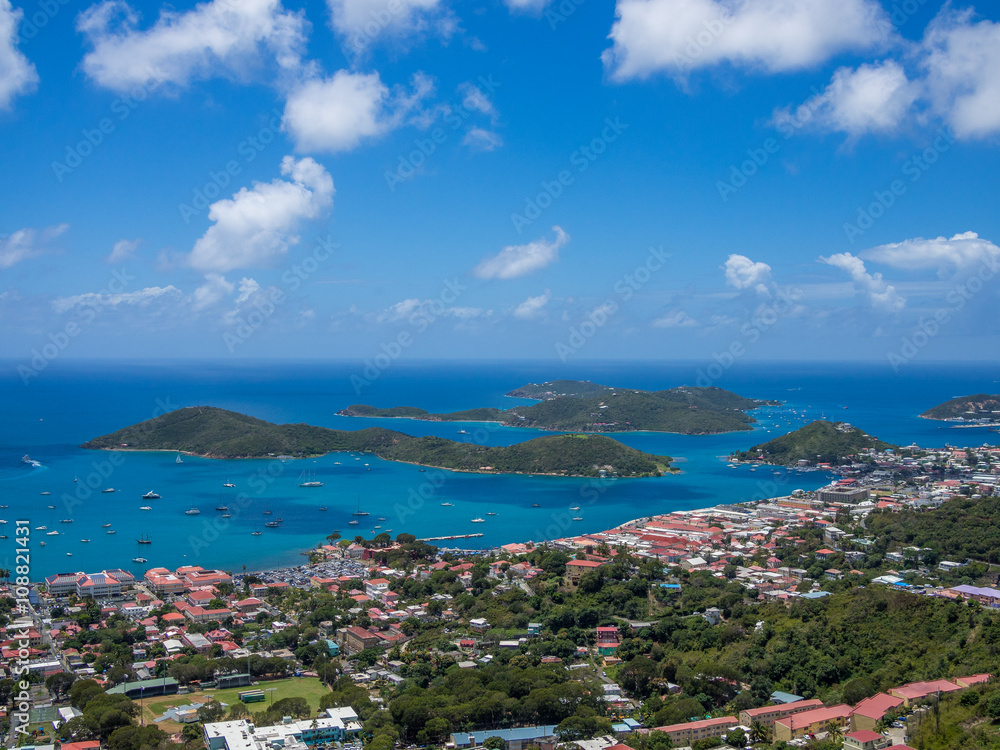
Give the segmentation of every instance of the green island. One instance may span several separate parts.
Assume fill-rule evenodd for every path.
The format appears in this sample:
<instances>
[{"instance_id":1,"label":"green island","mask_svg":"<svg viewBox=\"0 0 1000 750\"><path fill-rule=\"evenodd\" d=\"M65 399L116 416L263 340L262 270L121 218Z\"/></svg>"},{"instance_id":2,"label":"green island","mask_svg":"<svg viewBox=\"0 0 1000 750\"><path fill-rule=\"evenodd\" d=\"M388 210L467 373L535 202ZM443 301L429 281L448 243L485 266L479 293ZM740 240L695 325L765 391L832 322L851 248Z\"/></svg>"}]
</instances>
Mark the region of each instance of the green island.
<instances>
[{"instance_id":1,"label":"green island","mask_svg":"<svg viewBox=\"0 0 1000 750\"><path fill-rule=\"evenodd\" d=\"M86 442L81 447L88 449L177 451L212 458L265 458L271 456L311 457L337 451L368 452L384 459L459 471L597 477L604 473L621 477L660 476L669 470L670 458L643 453L607 437L596 435L569 435L547 436L504 447L488 447L430 436L416 437L383 428L343 431L301 424L276 424L209 405L179 409Z\"/></svg>"},{"instance_id":2,"label":"green island","mask_svg":"<svg viewBox=\"0 0 1000 750\"><path fill-rule=\"evenodd\" d=\"M367 405L352 405L338 412L342 416L397 417L434 421L491 421L506 425L557 431L568 431L592 433L650 431L699 435L751 430L755 420L746 412L775 402L750 399L717 387L679 387L658 391L648 391L599 385L586 381L557 380L538 385L529 384L508 392L507 396L540 400L537 404L508 409L482 408L443 414L432 414L423 409L405 406L382 409Z\"/></svg>"},{"instance_id":3,"label":"green island","mask_svg":"<svg viewBox=\"0 0 1000 750\"><path fill-rule=\"evenodd\" d=\"M795 464L799 461L837 465L851 462L852 457L868 449L883 450L899 447L880 440L847 423L818 420L794 431L743 451L734 453L733 458L743 461L760 461L764 463L785 466Z\"/></svg>"},{"instance_id":4,"label":"green island","mask_svg":"<svg viewBox=\"0 0 1000 750\"><path fill-rule=\"evenodd\" d=\"M943 420L968 420L990 418L1000 422L1000 395L980 394L958 397L931 408L921 414L919 416L926 419Z\"/></svg>"}]
</instances>

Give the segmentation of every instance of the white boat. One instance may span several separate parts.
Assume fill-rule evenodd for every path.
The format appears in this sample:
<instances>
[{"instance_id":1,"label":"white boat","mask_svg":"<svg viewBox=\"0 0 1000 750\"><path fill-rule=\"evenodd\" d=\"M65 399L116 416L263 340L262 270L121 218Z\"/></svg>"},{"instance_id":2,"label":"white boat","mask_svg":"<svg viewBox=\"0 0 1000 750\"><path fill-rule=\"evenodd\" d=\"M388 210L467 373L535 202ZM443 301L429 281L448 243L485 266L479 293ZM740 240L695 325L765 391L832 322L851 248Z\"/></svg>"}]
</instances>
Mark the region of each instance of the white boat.
<instances>
[{"instance_id":1,"label":"white boat","mask_svg":"<svg viewBox=\"0 0 1000 750\"><path fill-rule=\"evenodd\" d=\"M227 479L227 481L222 485L225 487L230 488L234 488L236 485Z\"/></svg>"},{"instance_id":2,"label":"white boat","mask_svg":"<svg viewBox=\"0 0 1000 750\"><path fill-rule=\"evenodd\" d=\"M150 491L142 495L142 499L158 499L162 496L153 491Z\"/></svg>"},{"instance_id":3,"label":"white boat","mask_svg":"<svg viewBox=\"0 0 1000 750\"><path fill-rule=\"evenodd\" d=\"M110 528L111 526L111 524L110 523L106 523L102 525L102 528Z\"/></svg>"},{"instance_id":4,"label":"white boat","mask_svg":"<svg viewBox=\"0 0 1000 750\"><path fill-rule=\"evenodd\" d=\"M470 519L472 523L484 523L485 519L477 517L477 518Z\"/></svg>"},{"instance_id":5,"label":"white boat","mask_svg":"<svg viewBox=\"0 0 1000 750\"><path fill-rule=\"evenodd\" d=\"M116 489L112 488L106 488L102 490L102 493L114 493Z\"/></svg>"},{"instance_id":6,"label":"white boat","mask_svg":"<svg viewBox=\"0 0 1000 750\"><path fill-rule=\"evenodd\" d=\"M59 535L59 533L57 530L53 530L46 533L47 536Z\"/></svg>"},{"instance_id":7,"label":"white boat","mask_svg":"<svg viewBox=\"0 0 1000 750\"><path fill-rule=\"evenodd\" d=\"M197 508L193 507L185 511L186 516L187 515L198 515L202 512Z\"/></svg>"},{"instance_id":8,"label":"white boat","mask_svg":"<svg viewBox=\"0 0 1000 750\"><path fill-rule=\"evenodd\" d=\"M46 544L46 542L45 541L41 541L39 542L40 546L45 546Z\"/></svg>"},{"instance_id":9,"label":"white boat","mask_svg":"<svg viewBox=\"0 0 1000 750\"><path fill-rule=\"evenodd\" d=\"M262 535L263 532L258 530L256 530L250 533L254 536L258 536Z\"/></svg>"},{"instance_id":10,"label":"white boat","mask_svg":"<svg viewBox=\"0 0 1000 750\"><path fill-rule=\"evenodd\" d=\"M35 527L35 530L43 531L47 529L47 526L43 525Z\"/></svg>"},{"instance_id":11,"label":"white boat","mask_svg":"<svg viewBox=\"0 0 1000 750\"><path fill-rule=\"evenodd\" d=\"M449 502L444 502L440 504L442 505L440 506L447 507L453 507L453 504Z\"/></svg>"},{"instance_id":12,"label":"white boat","mask_svg":"<svg viewBox=\"0 0 1000 750\"><path fill-rule=\"evenodd\" d=\"M581 517L574 517L573 516L572 521L582 521L585 520Z\"/></svg>"},{"instance_id":13,"label":"white boat","mask_svg":"<svg viewBox=\"0 0 1000 750\"><path fill-rule=\"evenodd\" d=\"M183 463L182 459L180 454L178 454L176 458L176 459L175 463L179 464Z\"/></svg>"},{"instance_id":14,"label":"white boat","mask_svg":"<svg viewBox=\"0 0 1000 750\"><path fill-rule=\"evenodd\" d=\"M486 515L489 516L495 516L499 515L498 513L494 512L487 512Z\"/></svg>"},{"instance_id":15,"label":"white boat","mask_svg":"<svg viewBox=\"0 0 1000 750\"><path fill-rule=\"evenodd\" d=\"M80 539L81 543L89 543L90 541L90 539L86 539L86 538L84 539Z\"/></svg>"},{"instance_id":16,"label":"white boat","mask_svg":"<svg viewBox=\"0 0 1000 750\"><path fill-rule=\"evenodd\" d=\"M149 506L141 506L139 509L139 510L144 511L150 511L153 509Z\"/></svg>"},{"instance_id":17,"label":"white boat","mask_svg":"<svg viewBox=\"0 0 1000 750\"><path fill-rule=\"evenodd\" d=\"M43 496L51 495L51 492L49 491L43 491L39 493Z\"/></svg>"},{"instance_id":18,"label":"white boat","mask_svg":"<svg viewBox=\"0 0 1000 750\"><path fill-rule=\"evenodd\" d=\"M577 506L573 506L569 508L569 510L574 511L579 511L581 507Z\"/></svg>"},{"instance_id":19,"label":"white boat","mask_svg":"<svg viewBox=\"0 0 1000 750\"><path fill-rule=\"evenodd\" d=\"M106 532L107 534L111 534L112 535L116 534L116 530L111 529Z\"/></svg>"},{"instance_id":20,"label":"white boat","mask_svg":"<svg viewBox=\"0 0 1000 750\"><path fill-rule=\"evenodd\" d=\"M143 557L135 557L137 558L133 558L132 562L137 563L146 563L147 559Z\"/></svg>"},{"instance_id":21,"label":"white boat","mask_svg":"<svg viewBox=\"0 0 1000 750\"><path fill-rule=\"evenodd\" d=\"M351 525L358 525L359 523L360 522L356 519L353 519L348 522L350 526Z\"/></svg>"},{"instance_id":22,"label":"white boat","mask_svg":"<svg viewBox=\"0 0 1000 750\"><path fill-rule=\"evenodd\" d=\"M60 522L64 524L73 523L73 519L61 519Z\"/></svg>"}]
</instances>

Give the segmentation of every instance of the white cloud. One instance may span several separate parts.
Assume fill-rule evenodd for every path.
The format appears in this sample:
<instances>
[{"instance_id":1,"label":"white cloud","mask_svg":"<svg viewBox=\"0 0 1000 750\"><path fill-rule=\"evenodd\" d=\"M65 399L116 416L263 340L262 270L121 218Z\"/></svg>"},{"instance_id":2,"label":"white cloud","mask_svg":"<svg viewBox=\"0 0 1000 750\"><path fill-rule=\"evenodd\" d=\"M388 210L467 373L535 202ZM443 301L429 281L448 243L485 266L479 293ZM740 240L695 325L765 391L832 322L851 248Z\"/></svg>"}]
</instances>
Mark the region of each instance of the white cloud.
<instances>
[{"instance_id":1,"label":"white cloud","mask_svg":"<svg viewBox=\"0 0 1000 750\"><path fill-rule=\"evenodd\" d=\"M484 260L472 270L474 276L484 279L510 279L525 275L544 268L558 260L559 249L568 243L570 238L560 227L554 226L556 237L551 243L542 238L525 245L504 247L498 255Z\"/></svg>"},{"instance_id":2,"label":"white cloud","mask_svg":"<svg viewBox=\"0 0 1000 750\"><path fill-rule=\"evenodd\" d=\"M682 80L691 70L726 63L777 72L789 71L812 67L843 51L871 49L884 41L884 28L890 28L885 12L876 0L617 0L616 19L609 36L614 45L601 55L606 66L617 81L644 77L660 71Z\"/></svg>"},{"instance_id":3,"label":"white cloud","mask_svg":"<svg viewBox=\"0 0 1000 750\"><path fill-rule=\"evenodd\" d=\"M291 92L286 103L282 126L294 139L297 152L337 152L353 149L365 139L377 138L402 124L409 113L433 91L433 84L427 76L419 73L412 78L412 92L398 91L394 94L383 84L377 72L365 74L340 70L331 77L306 81Z\"/></svg>"},{"instance_id":4,"label":"white cloud","mask_svg":"<svg viewBox=\"0 0 1000 750\"><path fill-rule=\"evenodd\" d=\"M503 0L511 12L524 12L532 14L538 14L549 4L550 0Z\"/></svg>"},{"instance_id":5,"label":"white cloud","mask_svg":"<svg viewBox=\"0 0 1000 750\"><path fill-rule=\"evenodd\" d=\"M881 273L872 274L867 271L863 260L848 252L844 252L827 257L820 257L819 262L833 266L842 270L849 274L854 282L855 288L864 293L872 306L894 312L902 309L905 305L905 299L898 294L894 286L886 283L883 279Z\"/></svg>"},{"instance_id":6,"label":"white cloud","mask_svg":"<svg viewBox=\"0 0 1000 750\"><path fill-rule=\"evenodd\" d=\"M464 82L459 87L459 91L463 97L462 103L464 108L470 111L477 111L490 116L491 119L496 117L496 112L494 104L486 93L479 87L469 82Z\"/></svg>"},{"instance_id":7,"label":"white cloud","mask_svg":"<svg viewBox=\"0 0 1000 750\"><path fill-rule=\"evenodd\" d=\"M18 30L23 14L22 10L13 8L9 0L0 0L0 109L8 109L16 96L33 91L37 85L38 77L35 67L18 48Z\"/></svg>"},{"instance_id":8,"label":"white cloud","mask_svg":"<svg viewBox=\"0 0 1000 750\"><path fill-rule=\"evenodd\" d=\"M497 133L478 127L472 127L463 138L462 144L470 148L475 151L492 151L500 147L503 143L502 139Z\"/></svg>"},{"instance_id":9,"label":"white cloud","mask_svg":"<svg viewBox=\"0 0 1000 750\"><path fill-rule=\"evenodd\" d=\"M771 280L771 268L767 263L753 261L747 257L739 254L730 254L723 268L727 285L739 290L754 289L758 294L769 296L770 292L769 287Z\"/></svg>"},{"instance_id":10,"label":"white cloud","mask_svg":"<svg viewBox=\"0 0 1000 750\"><path fill-rule=\"evenodd\" d=\"M684 311L680 309L675 309L652 322L652 327L667 328L673 328L696 327L698 323Z\"/></svg>"},{"instance_id":11,"label":"white cloud","mask_svg":"<svg viewBox=\"0 0 1000 750\"><path fill-rule=\"evenodd\" d=\"M929 26L923 42L924 66L928 93L933 107L950 125L959 137L982 138L1000 131L1000 23L985 20L973 24L973 9L956 11L947 5Z\"/></svg>"},{"instance_id":12,"label":"white cloud","mask_svg":"<svg viewBox=\"0 0 1000 750\"><path fill-rule=\"evenodd\" d=\"M128 307L139 306L146 306L152 302L166 296L182 296L182 292L171 284L166 287L148 287L134 292L120 293L87 293L53 300L53 308L59 314L78 307L117 308L123 305Z\"/></svg>"},{"instance_id":13,"label":"white cloud","mask_svg":"<svg viewBox=\"0 0 1000 750\"><path fill-rule=\"evenodd\" d=\"M551 299L551 294L550 290L546 290L544 294L534 297L530 297L515 307L512 313L513 317L520 319L529 320L539 317L544 309Z\"/></svg>"},{"instance_id":14,"label":"white cloud","mask_svg":"<svg viewBox=\"0 0 1000 750\"><path fill-rule=\"evenodd\" d=\"M875 247L865 251L861 254L864 258L896 268L907 270L926 269L935 269L942 275L954 271L969 269L973 266L984 263L995 266L1000 256L1000 247L972 231L953 235L950 239L942 236L928 239L916 238L897 243L891 243Z\"/></svg>"},{"instance_id":15,"label":"white cloud","mask_svg":"<svg viewBox=\"0 0 1000 750\"><path fill-rule=\"evenodd\" d=\"M0 269L9 268L22 261L41 254L45 251L46 244L60 235L69 228L67 224L61 224L46 228L40 231L30 228L23 228L7 236L0 236Z\"/></svg>"},{"instance_id":16,"label":"white cloud","mask_svg":"<svg viewBox=\"0 0 1000 750\"><path fill-rule=\"evenodd\" d=\"M206 283L200 286L192 293L191 300L192 308L197 311L213 306L234 291L234 284L226 280L220 273L210 273L205 275Z\"/></svg>"},{"instance_id":17,"label":"white cloud","mask_svg":"<svg viewBox=\"0 0 1000 750\"><path fill-rule=\"evenodd\" d=\"M279 0L216 0L199 4L184 13L163 8L156 23L144 30L138 28L139 16L127 3L120 0L104 0L78 15L77 29L86 36L93 49L83 59L83 69L89 77L106 88L123 91L153 79L182 86L194 79L210 78L220 74L242 78L271 61L283 72L293 73L299 70L309 26L303 13L286 11Z\"/></svg>"},{"instance_id":18,"label":"white cloud","mask_svg":"<svg viewBox=\"0 0 1000 750\"><path fill-rule=\"evenodd\" d=\"M450 317L455 318L462 322L473 320L491 313L480 308L462 307L446 307L440 300L412 298L408 298L380 311L366 315L364 319L375 324L391 323L413 319L419 319L428 323L444 317ZM351 312L355 312L353 305Z\"/></svg>"},{"instance_id":19,"label":"white cloud","mask_svg":"<svg viewBox=\"0 0 1000 750\"><path fill-rule=\"evenodd\" d=\"M130 240L123 239L118 241L114 244L111 252L105 259L107 263L111 264L121 262L127 259L131 258L140 243L140 239Z\"/></svg>"},{"instance_id":20,"label":"white cloud","mask_svg":"<svg viewBox=\"0 0 1000 750\"><path fill-rule=\"evenodd\" d=\"M397 42L410 36L434 32L446 39L453 34L458 24L441 0L326 0L330 10L332 27L345 41L347 50L359 55L381 40Z\"/></svg>"},{"instance_id":21,"label":"white cloud","mask_svg":"<svg viewBox=\"0 0 1000 750\"><path fill-rule=\"evenodd\" d=\"M309 157L297 160L287 155L281 163L281 173L289 180L275 179L269 183L254 183L252 188L242 188L230 199L219 200L211 205L208 218L214 223L196 243L187 260L189 265L200 270L224 272L238 268L265 266L300 240L296 232L300 222L318 218L332 206L334 191L333 179L322 166Z\"/></svg>"},{"instance_id":22,"label":"white cloud","mask_svg":"<svg viewBox=\"0 0 1000 750\"><path fill-rule=\"evenodd\" d=\"M802 105L793 113L787 108L776 110L774 118L775 123L801 123L824 130L845 132L854 138L869 132L891 132L898 128L908 114L920 91L920 85L909 80L901 65L893 60L887 60L881 63L864 64L855 69L843 67L836 71L824 92L815 96Z\"/></svg>"}]
</instances>

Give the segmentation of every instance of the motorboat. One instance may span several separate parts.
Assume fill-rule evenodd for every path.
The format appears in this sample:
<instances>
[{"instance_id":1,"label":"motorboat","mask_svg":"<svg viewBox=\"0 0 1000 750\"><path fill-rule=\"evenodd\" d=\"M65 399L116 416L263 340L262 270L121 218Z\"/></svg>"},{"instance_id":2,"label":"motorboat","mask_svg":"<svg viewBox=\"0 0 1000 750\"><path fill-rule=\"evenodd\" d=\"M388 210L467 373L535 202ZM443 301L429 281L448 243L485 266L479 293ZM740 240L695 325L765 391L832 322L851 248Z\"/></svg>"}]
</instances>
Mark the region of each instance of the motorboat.
<instances>
[{"instance_id":1,"label":"motorboat","mask_svg":"<svg viewBox=\"0 0 1000 750\"><path fill-rule=\"evenodd\" d=\"M158 499L162 496L153 491L149 491L141 496L143 500L144 499Z\"/></svg>"},{"instance_id":2,"label":"motorboat","mask_svg":"<svg viewBox=\"0 0 1000 750\"><path fill-rule=\"evenodd\" d=\"M185 511L186 516L187 515L200 515L201 511L197 508L193 507Z\"/></svg>"}]
</instances>

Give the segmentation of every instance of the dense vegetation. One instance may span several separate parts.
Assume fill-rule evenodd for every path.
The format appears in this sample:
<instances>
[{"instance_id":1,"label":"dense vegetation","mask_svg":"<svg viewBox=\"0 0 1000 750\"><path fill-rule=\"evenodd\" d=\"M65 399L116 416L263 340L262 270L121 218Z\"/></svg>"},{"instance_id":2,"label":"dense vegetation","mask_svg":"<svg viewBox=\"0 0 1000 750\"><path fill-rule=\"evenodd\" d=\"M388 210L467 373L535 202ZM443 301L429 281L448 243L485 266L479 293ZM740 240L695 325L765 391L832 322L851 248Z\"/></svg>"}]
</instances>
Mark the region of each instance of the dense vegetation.
<instances>
[{"instance_id":1,"label":"dense vegetation","mask_svg":"<svg viewBox=\"0 0 1000 750\"><path fill-rule=\"evenodd\" d=\"M767 463L779 465L791 465L803 459L811 464L824 463L835 465L852 462L853 458L868 449L884 450L898 447L880 440L844 423L817 420L803 427L762 444L756 445L746 451L734 453L734 457L746 461L762 460Z\"/></svg>"},{"instance_id":2,"label":"dense vegetation","mask_svg":"<svg viewBox=\"0 0 1000 750\"><path fill-rule=\"evenodd\" d=\"M386 408L379 408L369 405L357 404L346 407L337 413L342 416L378 417L389 418L407 418L426 421L434 421L500 422L503 414L501 410L490 407L477 408L449 413L431 413L421 408L405 406Z\"/></svg>"},{"instance_id":3,"label":"dense vegetation","mask_svg":"<svg viewBox=\"0 0 1000 750\"><path fill-rule=\"evenodd\" d=\"M987 417L995 417L1000 421L1000 395L993 395L983 393L955 398L932 408L919 415L924 418L941 420L954 418L973 419Z\"/></svg>"},{"instance_id":4,"label":"dense vegetation","mask_svg":"<svg viewBox=\"0 0 1000 750\"><path fill-rule=\"evenodd\" d=\"M615 389L611 387L598 384L587 381L565 380L554 380L539 384L530 383L508 392L505 396L538 400L548 400L559 397L568 396L586 397L598 395Z\"/></svg>"},{"instance_id":5,"label":"dense vegetation","mask_svg":"<svg viewBox=\"0 0 1000 750\"><path fill-rule=\"evenodd\" d=\"M934 510L919 511L906 509L896 513L889 512L869 514L864 524L869 533L891 544L931 548L941 556L960 561L970 559L993 563L1000 563L1000 497L994 496L971 498L958 496Z\"/></svg>"},{"instance_id":6,"label":"dense vegetation","mask_svg":"<svg viewBox=\"0 0 1000 750\"><path fill-rule=\"evenodd\" d=\"M624 477L657 476L668 468L670 458L646 454L603 436L548 436L505 447L487 447L432 437L414 437L382 428L372 428L356 431L340 431L300 424L280 425L214 407L190 407L177 410L87 442L82 447L94 449L177 450L204 456L224 458L261 457L272 455L310 456L335 451L368 451L386 460L402 461L455 470L480 471L487 467L492 471L597 477L602 469Z\"/></svg>"},{"instance_id":7,"label":"dense vegetation","mask_svg":"<svg viewBox=\"0 0 1000 750\"><path fill-rule=\"evenodd\" d=\"M510 426L527 427L558 431L601 432L656 431L690 434L711 434L750 429L754 420L745 413L769 402L749 399L716 387L680 387L656 392L616 388L580 381L559 380L539 385L528 384L506 395L538 399L540 403L512 408L505 411L488 407L444 414L433 414L419 408L405 406L382 409L366 405L351 405L338 413L345 416L398 417L436 421L491 421Z\"/></svg>"}]
</instances>

